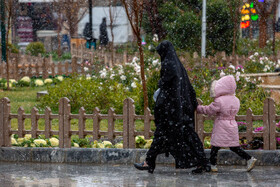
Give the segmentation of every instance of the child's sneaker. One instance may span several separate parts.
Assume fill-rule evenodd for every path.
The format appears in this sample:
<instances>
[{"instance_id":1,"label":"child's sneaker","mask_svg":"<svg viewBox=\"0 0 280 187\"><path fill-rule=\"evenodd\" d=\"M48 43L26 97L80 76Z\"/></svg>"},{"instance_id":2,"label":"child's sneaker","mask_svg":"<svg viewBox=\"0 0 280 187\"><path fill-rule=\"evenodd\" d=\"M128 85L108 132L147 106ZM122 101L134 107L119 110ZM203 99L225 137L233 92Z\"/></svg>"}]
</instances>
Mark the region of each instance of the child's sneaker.
<instances>
[{"instance_id":1,"label":"child's sneaker","mask_svg":"<svg viewBox=\"0 0 280 187\"><path fill-rule=\"evenodd\" d=\"M211 171L214 172L218 172L218 170L217 165L211 165Z\"/></svg>"},{"instance_id":2,"label":"child's sneaker","mask_svg":"<svg viewBox=\"0 0 280 187\"><path fill-rule=\"evenodd\" d=\"M255 165L255 161L256 163L257 159L253 157L251 157L251 159L247 161L247 172L251 171L254 167Z\"/></svg>"}]
</instances>

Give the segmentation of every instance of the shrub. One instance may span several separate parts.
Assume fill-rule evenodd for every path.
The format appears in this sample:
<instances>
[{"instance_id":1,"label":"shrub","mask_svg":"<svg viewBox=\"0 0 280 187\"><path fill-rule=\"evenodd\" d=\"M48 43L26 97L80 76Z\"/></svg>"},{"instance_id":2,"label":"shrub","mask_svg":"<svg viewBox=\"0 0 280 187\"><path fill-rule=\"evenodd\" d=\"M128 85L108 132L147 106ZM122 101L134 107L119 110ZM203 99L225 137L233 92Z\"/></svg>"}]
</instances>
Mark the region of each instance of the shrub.
<instances>
[{"instance_id":1,"label":"shrub","mask_svg":"<svg viewBox=\"0 0 280 187\"><path fill-rule=\"evenodd\" d=\"M8 42L7 49L9 50L13 53L19 53L19 47L13 44L9 43Z\"/></svg>"},{"instance_id":2,"label":"shrub","mask_svg":"<svg viewBox=\"0 0 280 187\"><path fill-rule=\"evenodd\" d=\"M45 53L45 48L43 44L44 43L38 42L32 42L28 44L26 48L26 54L29 54L33 56L38 56L40 54L44 55Z\"/></svg>"},{"instance_id":3,"label":"shrub","mask_svg":"<svg viewBox=\"0 0 280 187\"><path fill-rule=\"evenodd\" d=\"M59 98L66 97L70 99L71 108L73 112L78 112L80 107L84 107L87 112L92 113L95 107L97 107L104 113L108 112L109 108L113 106L117 113L122 113L123 101L127 97L131 96L129 90L125 89L123 85L113 80L109 80L93 79L88 80L84 77L80 78L76 76L72 78L67 78L59 84L48 88L48 95L41 97L39 106L43 111L46 106L49 106L53 111L58 111ZM137 97L133 97L136 101L137 101Z\"/></svg>"}]
</instances>

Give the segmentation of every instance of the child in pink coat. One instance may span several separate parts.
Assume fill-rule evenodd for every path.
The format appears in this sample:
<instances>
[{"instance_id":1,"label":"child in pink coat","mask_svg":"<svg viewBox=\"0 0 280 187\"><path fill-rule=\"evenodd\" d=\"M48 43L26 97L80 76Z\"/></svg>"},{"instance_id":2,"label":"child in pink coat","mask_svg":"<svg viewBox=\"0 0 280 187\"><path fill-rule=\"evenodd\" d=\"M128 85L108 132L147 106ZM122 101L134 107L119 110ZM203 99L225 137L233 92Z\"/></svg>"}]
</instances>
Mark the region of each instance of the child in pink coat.
<instances>
[{"instance_id":1,"label":"child in pink coat","mask_svg":"<svg viewBox=\"0 0 280 187\"><path fill-rule=\"evenodd\" d=\"M235 152L237 154L241 157L247 160L247 172L252 170L257 159L249 155L240 147L239 140L238 126L235 117L238 112L240 107L240 103L239 99L235 96L236 84L234 77L231 75L225 76L218 80L213 82L211 86L210 92L210 96L214 98L214 102L207 106L198 105L196 112L209 115L215 115L216 117L213 128L212 132L211 141L211 146L212 146L210 155L211 171L218 171L216 164L217 164L217 156L218 152L221 147L229 147L231 151Z\"/></svg>"}]
</instances>

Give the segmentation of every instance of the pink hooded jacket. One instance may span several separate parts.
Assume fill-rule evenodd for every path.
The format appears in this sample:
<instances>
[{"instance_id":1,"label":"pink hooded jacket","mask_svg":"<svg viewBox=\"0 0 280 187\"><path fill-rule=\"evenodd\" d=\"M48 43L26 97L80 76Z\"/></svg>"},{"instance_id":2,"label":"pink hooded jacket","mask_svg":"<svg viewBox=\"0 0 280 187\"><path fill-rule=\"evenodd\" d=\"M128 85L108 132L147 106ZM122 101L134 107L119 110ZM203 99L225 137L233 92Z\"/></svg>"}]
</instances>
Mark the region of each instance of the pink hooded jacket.
<instances>
[{"instance_id":1,"label":"pink hooded jacket","mask_svg":"<svg viewBox=\"0 0 280 187\"><path fill-rule=\"evenodd\" d=\"M239 141L238 126L235 117L238 112L240 107L240 103L239 98L235 97L236 83L234 77L231 75L225 76L218 80L219 81L214 81L212 85L211 84L212 95L215 99L210 105L206 106L199 105L196 112L209 115L215 115L216 117L213 128L212 132L211 141L211 145L219 147L233 147L240 146Z\"/></svg>"}]
</instances>

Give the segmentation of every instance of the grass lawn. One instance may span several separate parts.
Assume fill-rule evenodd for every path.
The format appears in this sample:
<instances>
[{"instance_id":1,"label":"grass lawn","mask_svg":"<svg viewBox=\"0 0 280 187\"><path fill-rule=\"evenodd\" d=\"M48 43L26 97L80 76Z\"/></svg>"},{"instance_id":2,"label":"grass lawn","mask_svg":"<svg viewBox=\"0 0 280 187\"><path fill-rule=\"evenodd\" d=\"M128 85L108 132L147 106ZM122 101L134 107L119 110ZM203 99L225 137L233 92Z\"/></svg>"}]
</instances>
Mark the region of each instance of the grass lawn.
<instances>
[{"instance_id":1,"label":"grass lawn","mask_svg":"<svg viewBox=\"0 0 280 187\"><path fill-rule=\"evenodd\" d=\"M19 107L23 107L26 114L27 113L31 113L32 108L38 103L37 98L37 93L38 91L42 91L47 89L47 87L43 86L45 87L17 87L17 88L10 91L5 91L0 90L0 98L7 97L9 98L11 107L11 113L17 113Z\"/></svg>"}]
</instances>

